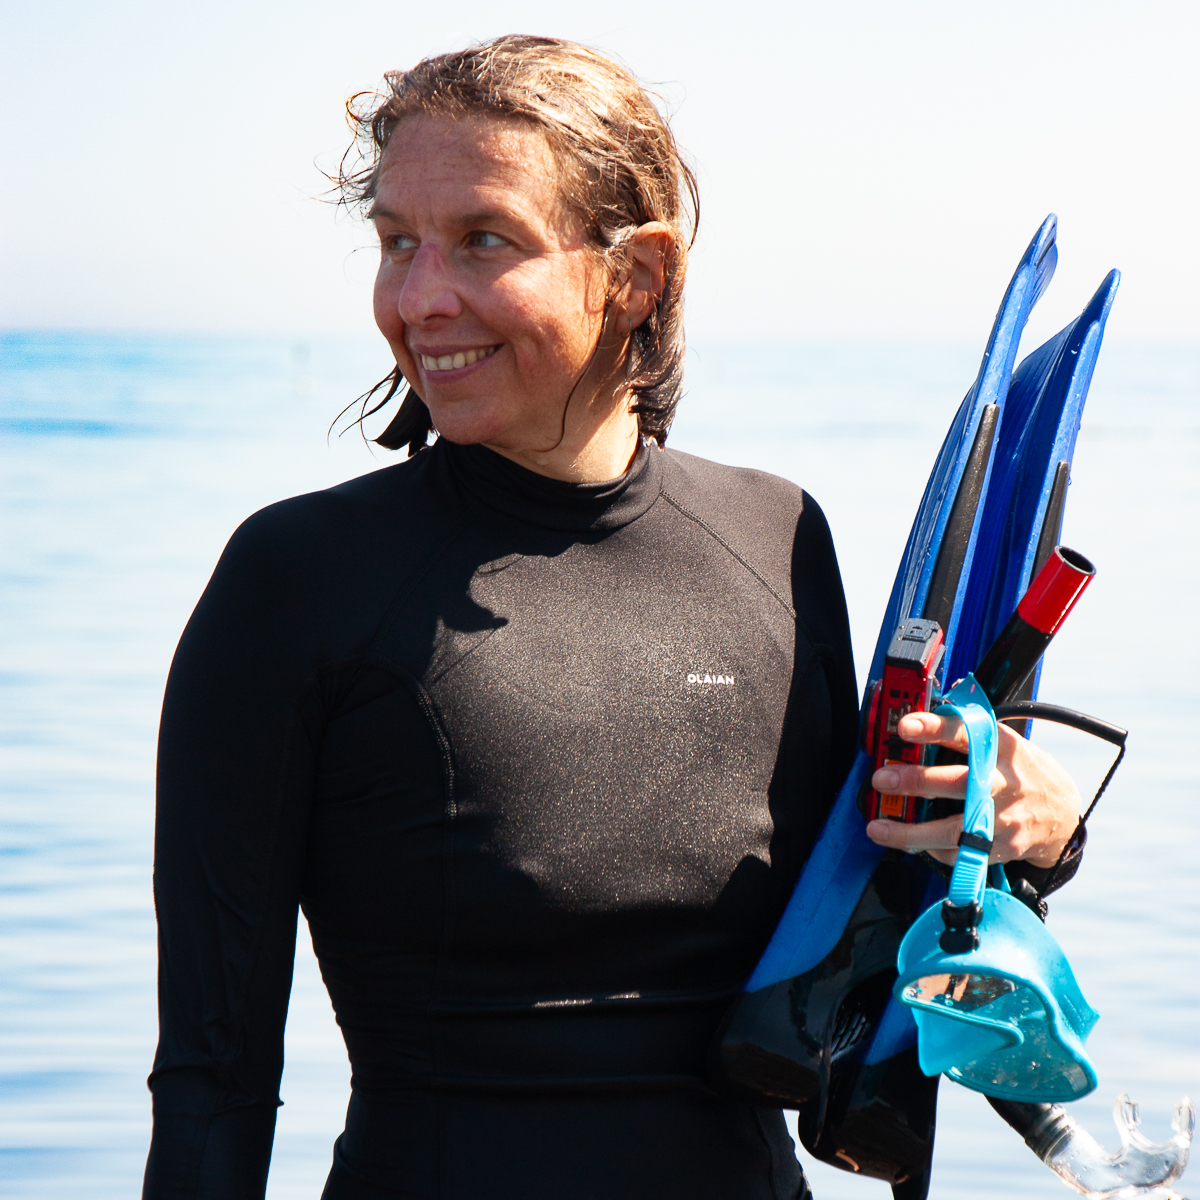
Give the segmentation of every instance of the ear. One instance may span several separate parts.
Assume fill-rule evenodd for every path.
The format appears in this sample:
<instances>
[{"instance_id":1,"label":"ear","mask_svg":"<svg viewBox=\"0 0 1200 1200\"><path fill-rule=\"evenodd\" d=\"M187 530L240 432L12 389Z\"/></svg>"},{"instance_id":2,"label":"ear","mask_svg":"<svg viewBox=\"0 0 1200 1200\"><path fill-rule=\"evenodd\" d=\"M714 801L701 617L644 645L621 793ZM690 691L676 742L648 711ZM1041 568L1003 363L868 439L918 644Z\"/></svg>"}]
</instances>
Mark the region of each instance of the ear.
<instances>
[{"instance_id":1,"label":"ear","mask_svg":"<svg viewBox=\"0 0 1200 1200\"><path fill-rule=\"evenodd\" d=\"M626 336L642 324L653 310L664 289L668 258L674 247L674 238L671 230L665 223L654 221L640 226L628 244L629 264L614 299L614 306L617 311L617 329Z\"/></svg>"}]
</instances>

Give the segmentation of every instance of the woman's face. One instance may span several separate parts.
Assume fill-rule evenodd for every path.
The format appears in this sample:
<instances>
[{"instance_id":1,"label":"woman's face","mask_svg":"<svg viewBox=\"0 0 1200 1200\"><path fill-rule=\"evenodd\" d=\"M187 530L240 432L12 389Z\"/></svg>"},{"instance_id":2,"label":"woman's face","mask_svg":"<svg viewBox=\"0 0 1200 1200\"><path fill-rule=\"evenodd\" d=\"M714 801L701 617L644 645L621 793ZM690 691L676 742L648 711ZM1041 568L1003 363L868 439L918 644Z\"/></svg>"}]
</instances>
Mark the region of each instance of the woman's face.
<instances>
[{"instance_id":1,"label":"woman's face","mask_svg":"<svg viewBox=\"0 0 1200 1200\"><path fill-rule=\"evenodd\" d=\"M563 205L558 171L545 137L535 129L510 119L417 117L404 120L395 131L382 158L373 217L382 248L374 295L375 317L403 373L428 405L436 429L454 443L485 443L516 454L549 450L562 439L565 407L590 360L602 328L607 279L586 244L579 222Z\"/></svg>"}]
</instances>

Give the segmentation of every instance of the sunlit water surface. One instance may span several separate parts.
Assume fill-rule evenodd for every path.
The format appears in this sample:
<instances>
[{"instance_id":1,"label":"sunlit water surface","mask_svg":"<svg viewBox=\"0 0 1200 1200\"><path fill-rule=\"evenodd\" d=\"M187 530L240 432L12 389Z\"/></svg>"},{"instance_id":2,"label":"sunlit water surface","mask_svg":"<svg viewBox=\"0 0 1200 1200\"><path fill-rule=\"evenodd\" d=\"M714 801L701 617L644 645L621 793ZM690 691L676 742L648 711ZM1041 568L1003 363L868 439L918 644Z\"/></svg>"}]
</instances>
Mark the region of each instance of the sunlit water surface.
<instances>
[{"instance_id":1,"label":"sunlit water surface","mask_svg":"<svg viewBox=\"0 0 1200 1200\"><path fill-rule=\"evenodd\" d=\"M339 408L388 367L375 345L38 333L0 341L2 564L3 803L0 822L0 1197L136 1197L149 1133L148 1073L155 1039L155 949L150 887L155 727L173 645L231 529L258 506L385 465L353 434L326 444L326 427ZM1100 576L1048 655L1041 695L1129 726L1130 754L1095 817L1086 862L1077 880L1052 903L1051 924L1101 1020L1089 1043L1102 1085L1072 1110L1101 1140L1115 1144L1107 1110L1121 1089L1141 1100L1151 1136L1166 1136L1170 1107L1184 1091L1200 1092L1200 795L1194 766L1200 673L1196 524L1200 516L1200 352L1113 347L1103 351L1078 450L1063 539L1097 561ZM841 344L774 348L695 346L689 360L688 393L670 443L710 458L767 469L802 483L825 507L840 551L861 670L869 657L893 572L937 445L978 364L973 348ZM349 1093L346 1057L302 926L269 1197L318 1197ZM1058 1197L1062 1188L975 1094L942 1082L933 1197ZM1069 732L1037 732L1089 790L1104 773L1107 748ZM886 1186L806 1162L818 1198L888 1196Z\"/></svg>"}]
</instances>

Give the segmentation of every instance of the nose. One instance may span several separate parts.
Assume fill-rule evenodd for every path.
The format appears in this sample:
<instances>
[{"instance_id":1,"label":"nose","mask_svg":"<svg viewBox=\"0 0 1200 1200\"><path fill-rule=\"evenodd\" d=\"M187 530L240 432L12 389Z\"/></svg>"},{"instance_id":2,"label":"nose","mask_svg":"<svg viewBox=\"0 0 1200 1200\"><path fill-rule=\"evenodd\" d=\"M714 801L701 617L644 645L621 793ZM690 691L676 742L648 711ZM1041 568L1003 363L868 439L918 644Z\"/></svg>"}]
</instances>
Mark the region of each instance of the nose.
<instances>
[{"instance_id":1,"label":"nose","mask_svg":"<svg viewBox=\"0 0 1200 1200\"><path fill-rule=\"evenodd\" d=\"M453 285L451 270L437 245L426 243L419 248L411 261L399 298L399 314L405 325L418 326L432 318L442 317L452 318L462 314L462 304Z\"/></svg>"}]
</instances>

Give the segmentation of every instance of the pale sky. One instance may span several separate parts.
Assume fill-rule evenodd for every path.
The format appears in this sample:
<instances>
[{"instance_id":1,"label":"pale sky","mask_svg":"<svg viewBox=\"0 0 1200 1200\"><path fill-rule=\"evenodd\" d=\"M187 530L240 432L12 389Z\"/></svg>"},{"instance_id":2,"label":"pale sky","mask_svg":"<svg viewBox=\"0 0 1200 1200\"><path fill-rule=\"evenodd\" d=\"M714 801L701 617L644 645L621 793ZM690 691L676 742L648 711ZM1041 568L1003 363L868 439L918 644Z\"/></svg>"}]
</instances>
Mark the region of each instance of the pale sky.
<instances>
[{"instance_id":1,"label":"pale sky","mask_svg":"<svg viewBox=\"0 0 1200 1200\"><path fill-rule=\"evenodd\" d=\"M1060 215L1060 270L1029 331L1050 333L1078 310L1111 266L1125 274L1108 332L1123 339L1200 343L1200 2L1046 0L692 4L538 2L362 5L294 0L214 0L190 6L162 0L3 0L0 99L4 161L0 242L0 326L347 334L370 330L371 232L315 200L324 186L316 165L332 166L347 144L343 100L423 56L512 31L570 36L619 56L670 101L679 138L698 168L704 210L688 284L692 336L742 343L811 338L982 338L1016 260L1046 212Z\"/></svg>"}]
</instances>

